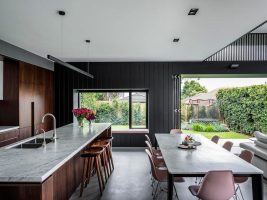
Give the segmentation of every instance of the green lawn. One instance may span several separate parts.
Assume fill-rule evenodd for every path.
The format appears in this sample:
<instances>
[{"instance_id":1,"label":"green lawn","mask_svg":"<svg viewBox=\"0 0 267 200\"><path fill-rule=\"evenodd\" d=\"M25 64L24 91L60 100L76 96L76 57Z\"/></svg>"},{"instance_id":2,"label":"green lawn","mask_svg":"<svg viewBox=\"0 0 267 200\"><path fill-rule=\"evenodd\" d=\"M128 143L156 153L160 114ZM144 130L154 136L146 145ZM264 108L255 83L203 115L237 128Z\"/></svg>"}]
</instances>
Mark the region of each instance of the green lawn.
<instances>
[{"instance_id":1,"label":"green lawn","mask_svg":"<svg viewBox=\"0 0 267 200\"><path fill-rule=\"evenodd\" d=\"M200 134L204 136L209 139L211 139L214 135L218 135L221 139L247 139L252 137L244 134L243 134L231 131L229 132L199 132L191 130L183 130L182 129L183 133L189 134L191 133L196 134Z\"/></svg>"}]
</instances>

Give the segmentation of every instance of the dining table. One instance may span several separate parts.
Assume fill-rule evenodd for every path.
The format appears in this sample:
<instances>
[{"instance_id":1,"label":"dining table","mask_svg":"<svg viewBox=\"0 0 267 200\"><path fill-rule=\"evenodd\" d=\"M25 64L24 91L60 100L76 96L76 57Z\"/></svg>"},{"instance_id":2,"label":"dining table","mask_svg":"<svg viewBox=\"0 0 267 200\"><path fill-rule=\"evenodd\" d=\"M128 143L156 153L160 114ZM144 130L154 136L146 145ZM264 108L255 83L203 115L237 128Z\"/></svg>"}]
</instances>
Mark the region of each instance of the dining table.
<instances>
[{"instance_id":1,"label":"dining table","mask_svg":"<svg viewBox=\"0 0 267 200\"><path fill-rule=\"evenodd\" d=\"M263 171L249 163L240 158L236 155L228 151L217 144L199 134L190 134L190 136L200 144L193 149L182 149L178 147L184 140L187 134L179 134L155 133L155 140L156 146L160 149L167 168L168 174L168 180L167 199L170 200L173 198L174 177L204 177L206 173L210 171L231 170L235 177L251 177L252 181L252 194L253 200L263 200Z\"/></svg>"}]
</instances>

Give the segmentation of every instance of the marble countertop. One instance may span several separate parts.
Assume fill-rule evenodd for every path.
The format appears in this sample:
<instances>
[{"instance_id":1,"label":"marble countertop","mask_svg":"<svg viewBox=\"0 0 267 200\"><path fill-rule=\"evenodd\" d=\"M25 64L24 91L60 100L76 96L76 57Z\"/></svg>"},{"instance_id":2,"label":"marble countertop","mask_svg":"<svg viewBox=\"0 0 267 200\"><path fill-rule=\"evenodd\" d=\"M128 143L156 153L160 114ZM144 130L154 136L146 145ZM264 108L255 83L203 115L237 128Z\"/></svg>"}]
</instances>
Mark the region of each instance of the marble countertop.
<instances>
[{"instance_id":1,"label":"marble countertop","mask_svg":"<svg viewBox=\"0 0 267 200\"><path fill-rule=\"evenodd\" d=\"M4 148L0 148L0 182L42 182L48 178L52 174L60 167L76 154L83 149L86 145L90 143L106 129L112 125L109 123L93 123L91 129L87 126L80 128L77 125L71 124L61 127L57 129L57 135L58 139L54 142L48 143L45 148L43 147L38 148L34 149L25 149L11 148L14 144L8 146ZM52 131L46 132L46 137L52 137ZM39 134L36 138L43 138L43 134ZM25 141L30 140L36 137L34 137L23 140ZM16 144L20 144L22 141L15 143Z\"/></svg>"},{"instance_id":2,"label":"marble countertop","mask_svg":"<svg viewBox=\"0 0 267 200\"><path fill-rule=\"evenodd\" d=\"M0 134L5 132L17 129L19 129L19 126L0 126Z\"/></svg>"}]
</instances>

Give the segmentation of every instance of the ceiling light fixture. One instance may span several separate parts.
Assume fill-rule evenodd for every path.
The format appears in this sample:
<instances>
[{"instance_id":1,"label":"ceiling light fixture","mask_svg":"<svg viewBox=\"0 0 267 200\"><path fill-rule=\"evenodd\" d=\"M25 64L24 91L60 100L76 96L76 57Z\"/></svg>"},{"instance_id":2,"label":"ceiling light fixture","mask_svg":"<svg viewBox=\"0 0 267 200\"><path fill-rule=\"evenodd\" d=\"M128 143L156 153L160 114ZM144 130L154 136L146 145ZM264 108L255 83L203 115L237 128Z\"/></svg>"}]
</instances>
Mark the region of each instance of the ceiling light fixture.
<instances>
[{"instance_id":1,"label":"ceiling light fixture","mask_svg":"<svg viewBox=\"0 0 267 200\"><path fill-rule=\"evenodd\" d=\"M180 39L178 38L174 38L173 41L175 43L179 42Z\"/></svg>"},{"instance_id":2,"label":"ceiling light fixture","mask_svg":"<svg viewBox=\"0 0 267 200\"><path fill-rule=\"evenodd\" d=\"M68 68L72 70L82 74L88 77L93 78L95 77L91 74L76 67L57 58L50 55L47 55L47 58L52 61L58 64ZM61 39L60 42L61 49L60 50L61 56L62 58L63 40L62 42L63 36L63 22L61 17L60 39ZM61 16L64 16L65 15L65 11L60 10L56 12ZM90 40L89 40L85 42L90 42Z\"/></svg>"},{"instance_id":3,"label":"ceiling light fixture","mask_svg":"<svg viewBox=\"0 0 267 200\"><path fill-rule=\"evenodd\" d=\"M90 49L90 46L89 45L91 41L88 39L85 40L85 41L87 45L87 56L88 60L87 65L87 72L89 73L90 72L90 68L89 55L90 51L89 53Z\"/></svg>"},{"instance_id":4,"label":"ceiling light fixture","mask_svg":"<svg viewBox=\"0 0 267 200\"><path fill-rule=\"evenodd\" d=\"M94 77L93 75L86 72L70 64L60 60L61 59L58 59L50 55L47 55L47 58L54 62L66 67L82 74L87 76L91 78L95 78Z\"/></svg>"},{"instance_id":5,"label":"ceiling light fixture","mask_svg":"<svg viewBox=\"0 0 267 200\"><path fill-rule=\"evenodd\" d=\"M199 9L197 8L194 8L190 9L190 10L188 14L189 15L196 15Z\"/></svg>"},{"instance_id":6,"label":"ceiling light fixture","mask_svg":"<svg viewBox=\"0 0 267 200\"><path fill-rule=\"evenodd\" d=\"M65 14L65 11L61 10L60 9L57 13L62 16L65 16L66 12Z\"/></svg>"}]
</instances>

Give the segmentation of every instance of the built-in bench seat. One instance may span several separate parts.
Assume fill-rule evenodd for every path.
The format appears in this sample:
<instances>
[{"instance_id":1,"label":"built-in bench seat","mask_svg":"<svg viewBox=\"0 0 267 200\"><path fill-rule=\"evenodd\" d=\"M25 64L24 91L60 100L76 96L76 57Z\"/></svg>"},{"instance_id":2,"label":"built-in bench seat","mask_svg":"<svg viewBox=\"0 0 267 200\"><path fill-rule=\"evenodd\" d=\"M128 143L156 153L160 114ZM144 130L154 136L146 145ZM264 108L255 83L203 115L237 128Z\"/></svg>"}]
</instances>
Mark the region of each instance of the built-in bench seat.
<instances>
[{"instance_id":1,"label":"built-in bench seat","mask_svg":"<svg viewBox=\"0 0 267 200\"><path fill-rule=\"evenodd\" d=\"M264 171L264 178L266 178L267 180L267 135L264 134L260 132L256 131L254 134L257 140L256 140L253 142L248 142L240 143L240 147L244 149L246 149L254 153L254 158L253 156L252 164Z\"/></svg>"}]
</instances>

